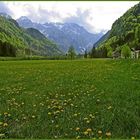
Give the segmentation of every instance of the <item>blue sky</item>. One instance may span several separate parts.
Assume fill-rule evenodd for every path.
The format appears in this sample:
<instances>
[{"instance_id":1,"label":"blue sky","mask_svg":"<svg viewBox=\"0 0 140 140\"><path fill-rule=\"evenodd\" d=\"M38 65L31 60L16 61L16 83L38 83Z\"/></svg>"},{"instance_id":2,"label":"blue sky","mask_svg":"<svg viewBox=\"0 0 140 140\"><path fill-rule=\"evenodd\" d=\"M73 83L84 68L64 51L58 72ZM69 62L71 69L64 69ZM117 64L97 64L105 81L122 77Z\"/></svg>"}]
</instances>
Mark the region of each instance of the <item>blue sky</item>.
<instances>
[{"instance_id":1,"label":"blue sky","mask_svg":"<svg viewBox=\"0 0 140 140\"><path fill-rule=\"evenodd\" d=\"M139 2L137 1L123 1L125 2L117 1L90 1L76 1L69 1L65 2L59 1L47 1L37 2L33 1L25 2L17 2L19 1L13 2L8 2L4 1L6 2L0 2L0 12L5 12L9 14L15 19L19 18L21 16L25 16L29 17L32 21L41 23L50 22L73 22L78 24L82 26L90 32L97 33L109 30L110 29L113 22L122 15L130 8Z\"/></svg>"}]
</instances>

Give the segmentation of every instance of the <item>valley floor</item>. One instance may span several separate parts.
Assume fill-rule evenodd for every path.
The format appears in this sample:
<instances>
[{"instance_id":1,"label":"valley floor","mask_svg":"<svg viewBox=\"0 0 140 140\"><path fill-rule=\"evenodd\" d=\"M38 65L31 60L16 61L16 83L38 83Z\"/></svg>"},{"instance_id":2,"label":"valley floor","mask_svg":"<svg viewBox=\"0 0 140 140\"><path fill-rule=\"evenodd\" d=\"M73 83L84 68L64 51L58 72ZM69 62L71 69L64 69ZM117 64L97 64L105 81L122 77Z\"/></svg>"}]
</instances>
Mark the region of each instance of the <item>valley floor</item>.
<instances>
[{"instance_id":1,"label":"valley floor","mask_svg":"<svg viewBox=\"0 0 140 140\"><path fill-rule=\"evenodd\" d=\"M105 138L140 138L140 64L140 60L115 60L97 59L95 60L72 60L74 61L67 60L51 61L47 60L15 61L0 61L0 138L60 138Z\"/></svg>"}]
</instances>

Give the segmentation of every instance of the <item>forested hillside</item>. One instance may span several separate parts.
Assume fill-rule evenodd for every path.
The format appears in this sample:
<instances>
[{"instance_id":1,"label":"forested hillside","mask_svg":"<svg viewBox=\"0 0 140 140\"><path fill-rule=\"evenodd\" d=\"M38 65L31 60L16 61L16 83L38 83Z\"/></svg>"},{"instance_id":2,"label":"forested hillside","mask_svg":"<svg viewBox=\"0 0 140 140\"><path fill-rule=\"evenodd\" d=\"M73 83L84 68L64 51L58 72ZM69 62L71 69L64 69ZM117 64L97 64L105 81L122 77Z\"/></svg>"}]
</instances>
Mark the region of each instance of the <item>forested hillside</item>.
<instances>
[{"instance_id":1,"label":"forested hillside","mask_svg":"<svg viewBox=\"0 0 140 140\"><path fill-rule=\"evenodd\" d=\"M49 40L38 31L34 29L26 29L20 28L17 22L11 18L9 17L4 17L3 15L1 16L0 17L0 56L14 56L33 55L51 55L60 54L61 52L57 47L57 45L53 42ZM42 36L42 38L38 37L41 36ZM34 32L34 36L33 34Z\"/></svg>"},{"instance_id":2,"label":"forested hillside","mask_svg":"<svg viewBox=\"0 0 140 140\"><path fill-rule=\"evenodd\" d=\"M102 50L106 49L108 56L112 56L112 52L115 51L119 51L117 52L121 53L122 48L125 47L133 48L135 50L140 49L140 3L131 8L122 16L113 23L112 28L109 33L109 35L105 40L101 40L96 46L99 48L96 50ZM105 38L104 36L103 38Z\"/></svg>"},{"instance_id":3,"label":"forested hillside","mask_svg":"<svg viewBox=\"0 0 140 140\"><path fill-rule=\"evenodd\" d=\"M73 23L56 23L54 22L42 24L40 23L33 22L27 17L26 17L23 16L18 19L17 20L17 21L21 27L28 28L34 28L38 30L42 33L48 38L56 42L59 46L62 51L67 52L69 47L72 45L75 49L77 53L83 53L84 51L84 50L88 49L88 50L92 48L92 44L96 42L104 34L100 33L97 34L93 33L89 33L84 27L77 25L79 24Z\"/></svg>"}]
</instances>

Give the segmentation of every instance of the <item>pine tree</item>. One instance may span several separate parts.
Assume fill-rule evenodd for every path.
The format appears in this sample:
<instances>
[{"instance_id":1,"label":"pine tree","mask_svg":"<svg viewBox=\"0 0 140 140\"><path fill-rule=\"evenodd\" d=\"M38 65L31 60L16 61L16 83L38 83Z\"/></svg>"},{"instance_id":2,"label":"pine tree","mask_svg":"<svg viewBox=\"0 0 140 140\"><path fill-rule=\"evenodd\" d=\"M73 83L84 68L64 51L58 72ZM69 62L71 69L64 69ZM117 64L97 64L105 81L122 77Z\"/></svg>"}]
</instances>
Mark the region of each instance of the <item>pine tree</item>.
<instances>
[{"instance_id":1,"label":"pine tree","mask_svg":"<svg viewBox=\"0 0 140 140\"><path fill-rule=\"evenodd\" d=\"M87 50L85 50L84 57L85 58L89 57L88 56Z\"/></svg>"}]
</instances>

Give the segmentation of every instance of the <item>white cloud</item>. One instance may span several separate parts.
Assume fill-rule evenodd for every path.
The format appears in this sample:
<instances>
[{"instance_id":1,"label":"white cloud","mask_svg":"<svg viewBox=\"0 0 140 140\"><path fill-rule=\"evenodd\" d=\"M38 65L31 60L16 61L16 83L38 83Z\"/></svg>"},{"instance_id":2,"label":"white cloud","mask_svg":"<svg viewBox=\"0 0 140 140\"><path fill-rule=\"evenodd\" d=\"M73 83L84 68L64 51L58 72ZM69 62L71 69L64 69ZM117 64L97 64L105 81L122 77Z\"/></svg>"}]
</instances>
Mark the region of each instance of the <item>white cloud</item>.
<instances>
[{"instance_id":1,"label":"white cloud","mask_svg":"<svg viewBox=\"0 0 140 140\"><path fill-rule=\"evenodd\" d=\"M103 30L107 30L111 29L111 26L113 22L123 14L130 8L136 4L138 3L138 1L132 2L134 1L123 1L125 2L117 1L105 1L107 2L99 1L101 2L93 1L68 1L64 2L60 1L55 2L50 1L36 2L31 1L27 2L4 2L13 13L13 18L18 18L21 16L28 16L32 20L38 22L44 23L45 22L74 22L85 27L88 31L93 32L99 32Z\"/></svg>"},{"instance_id":2,"label":"white cloud","mask_svg":"<svg viewBox=\"0 0 140 140\"><path fill-rule=\"evenodd\" d=\"M11 12L10 9L2 2L0 2L0 13L6 13L10 15L12 14L12 10Z\"/></svg>"}]
</instances>

